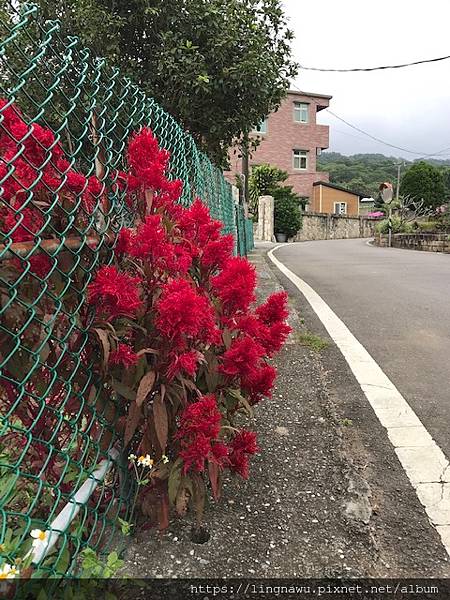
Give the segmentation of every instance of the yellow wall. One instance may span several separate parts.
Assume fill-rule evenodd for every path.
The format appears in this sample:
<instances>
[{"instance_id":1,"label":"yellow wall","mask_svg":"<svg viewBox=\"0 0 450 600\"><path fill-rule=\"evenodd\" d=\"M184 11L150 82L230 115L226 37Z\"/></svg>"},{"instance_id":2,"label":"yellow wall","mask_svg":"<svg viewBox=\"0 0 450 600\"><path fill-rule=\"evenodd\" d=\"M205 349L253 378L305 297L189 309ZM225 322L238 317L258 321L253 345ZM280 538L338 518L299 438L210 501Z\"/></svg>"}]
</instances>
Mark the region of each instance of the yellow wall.
<instances>
[{"instance_id":1,"label":"yellow wall","mask_svg":"<svg viewBox=\"0 0 450 600\"><path fill-rule=\"evenodd\" d=\"M359 215L359 196L356 195L349 192L338 190L326 186L318 185L314 187L314 196L311 205L311 211L314 212L329 213L334 214L334 202L347 202L347 215Z\"/></svg>"}]
</instances>

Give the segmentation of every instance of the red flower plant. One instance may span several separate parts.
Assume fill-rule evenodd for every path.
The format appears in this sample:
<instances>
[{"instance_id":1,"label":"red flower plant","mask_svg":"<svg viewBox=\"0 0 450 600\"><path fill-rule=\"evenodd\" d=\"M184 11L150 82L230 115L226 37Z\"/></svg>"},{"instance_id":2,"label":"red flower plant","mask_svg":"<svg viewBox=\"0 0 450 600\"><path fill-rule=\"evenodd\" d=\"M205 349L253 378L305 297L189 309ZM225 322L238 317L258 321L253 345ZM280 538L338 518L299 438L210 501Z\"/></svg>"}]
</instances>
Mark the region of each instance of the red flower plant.
<instances>
[{"instance_id":1,"label":"red flower plant","mask_svg":"<svg viewBox=\"0 0 450 600\"><path fill-rule=\"evenodd\" d=\"M111 353L109 359L110 364L115 365L119 365L128 368L135 365L138 361L138 355L133 351L132 347L127 344L123 343L119 343L116 350Z\"/></svg>"},{"instance_id":2,"label":"red flower plant","mask_svg":"<svg viewBox=\"0 0 450 600\"><path fill-rule=\"evenodd\" d=\"M104 314L108 320L124 316L135 316L137 312L142 306L142 301L139 296L139 287L142 282L140 278L131 276L126 273L119 272L115 266L105 266L100 268L93 281L89 284L87 302L96 306L98 312Z\"/></svg>"}]
</instances>

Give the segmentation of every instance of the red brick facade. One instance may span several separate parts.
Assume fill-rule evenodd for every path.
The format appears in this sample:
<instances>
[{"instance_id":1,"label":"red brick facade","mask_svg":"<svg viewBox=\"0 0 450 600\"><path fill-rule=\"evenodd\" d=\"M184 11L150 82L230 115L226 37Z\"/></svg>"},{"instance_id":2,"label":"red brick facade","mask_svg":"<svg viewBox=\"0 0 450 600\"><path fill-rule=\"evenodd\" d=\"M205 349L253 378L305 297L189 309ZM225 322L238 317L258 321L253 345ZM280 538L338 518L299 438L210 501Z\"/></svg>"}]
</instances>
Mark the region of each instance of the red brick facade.
<instances>
[{"instance_id":1,"label":"red brick facade","mask_svg":"<svg viewBox=\"0 0 450 600\"><path fill-rule=\"evenodd\" d=\"M329 126L316 124L316 113L329 105L330 96L320 95L290 91L277 111L269 115L267 122L267 133L255 134L260 136L262 140L257 149L250 158L250 166L265 163L279 167L289 173L289 178L286 184L292 185L295 191L302 197L313 198L313 182L318 181L329 181L329 173L316 171L316 158L318 150L326 149L329 145ZM294 169L293 150L300 150L307 151L307 169ZM295 103L308 104L308 123L295 121L294 114ZM227 174L230 180L234 182L236 173L242 173L242 160L236 155L230 155L231 163L231 171Z\"/></svg>"}]
</instances>

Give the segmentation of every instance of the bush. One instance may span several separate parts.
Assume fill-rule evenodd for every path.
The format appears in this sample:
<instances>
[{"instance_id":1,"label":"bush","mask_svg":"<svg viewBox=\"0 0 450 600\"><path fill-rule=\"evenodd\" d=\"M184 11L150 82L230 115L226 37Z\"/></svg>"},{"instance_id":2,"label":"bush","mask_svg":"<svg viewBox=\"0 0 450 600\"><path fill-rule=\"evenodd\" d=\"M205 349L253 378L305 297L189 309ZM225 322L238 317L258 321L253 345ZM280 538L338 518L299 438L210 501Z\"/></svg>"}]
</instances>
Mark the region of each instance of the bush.
<instances>
[{"instance_id":1,"label":"bush","mask_svg":"<svg viewBox=\"0 0 450 600\"><path fill-rule=\"evenodd\" d=\"M265 195L274 195L280 184L288 178L288 173L274 166L267 164L253 166L249 181L249 188L250 206L249 208L253 215L258 215L258 207L259 197Z\"/></svg>"},{"instance_id":2,"label":"bush","mask_svg":"<svg viewBox=\"0 0 450 600\"><path fill-rule=\"evenodd\" d=\"M438 223L435 221L418 221L417 224L417 229L422 232L427 232L431 233L437 231L438 227Z\"/></svg>"},{"instance_id":3,"label":"bush","mask_svg":"<svg viewBox=\"0 0 450 600\"><path fill-rule=\"evenodd\" d=\"M233 256L234 237L222 234L223 223L212 219L208 209L198 197L188 209L179 204L184 182L167 178L170 153L160 147L150 129L143 129L129 140L125 170L102 182L74 170L50 131L34 123L34 138L18 109L6 107L0 132L0 147L5 164L1 174L5 206L0 213L0 233L14 242L33 242L37 236L50 240L55 231L81 231L89 216L94 231L95 215L113 199L124 198L135 220L133 228L121 228L114 249L113 263L98 267L89 285L66 261L64 265L77 285L72 295L67 289L60 296L61 280L52 255L33 253L27 272L13 258L3 262L3 280L25 279L36 317L33 327L21 328L20 339L27 351L5 364L0 381L0 410L14 417L14 426L1 439L0 453L15 470L10 475L15 482L17 463L32 478L44 477L55 493L39 496L32 517L38 512L39 528L81 481L78 472L68 469L64 457L70 447L72 463L90 468L98 461L99 450L108 451L113 429L129 456L131 477L135 474L137 494L132 508L139 506L149 525L168 526L170 509L183 516L192 502L200 522L208 490L218 500L223 470L248 478L250 457L258 452L256 433L245 426L244 418L252 415L254 405L270 395L277 372L268 360L279 351L291 329L287 324L287 295L283 292L273 294L261 305L255 306L256 271L246 258ZM26 385L14 384L13 367L21 362L26 374L25 355L38 346L52 327L68 347L67 353L56 347L41 355L42 367ZM18 330L29 320L27 304L21 313L5 304L1 327ZM30 525L28 500L35 491L20 490L19 502L12 493L14 513L26 515L28 530ZM30 172L42 174L31 201L28 192ZM41 293L43 285L64 303L64 311ZM55 368L63 363L66 386L53 380ZM65 318L82 304L76 328ZM51 218L44 221L41 210L47 204L52 206ZM63 422L76 423L77 438L70 429L59 426ZM32 435L34 439L26 461L22 452ZM43 388L45 412L35 399ZM82 368L77 369L73 359L79 355ZM93 373L95 385L85 383ZM23 530L17 538L19 544L25 537ZM65 469L72 478L63 481ZM23 146L14 138L23 135ZM91 499L95 506L97 489ZM80 270L88 269L83 261Z\"/></svg>"},{"instance_id":4,"label":"bush","mask_svg":"<svg viewBox=\"0 0 450 600\"><path fill-rule=\"evenodd\" d=\"M392 218L392 233L410 233L414 231L414 228L412 224L407 222L402 222L398 217L394 216ZM388 234L389 230L389 219L385 219L376 224L376 233Z\"/></svg>"},{"instance_id":5,"label":"bush","mask_svg":"<svg viewBox=\"0 0 450 600\"><path fill-rule=\"evenodd\" d=\"M275 233L284 233L289 237L295 236L301 228L302 224L302 216L299 205L300 203L300 197L293 191L291 186L285 186L273 191L274 201L274 225Z\"/></svg>"}]
</instances>

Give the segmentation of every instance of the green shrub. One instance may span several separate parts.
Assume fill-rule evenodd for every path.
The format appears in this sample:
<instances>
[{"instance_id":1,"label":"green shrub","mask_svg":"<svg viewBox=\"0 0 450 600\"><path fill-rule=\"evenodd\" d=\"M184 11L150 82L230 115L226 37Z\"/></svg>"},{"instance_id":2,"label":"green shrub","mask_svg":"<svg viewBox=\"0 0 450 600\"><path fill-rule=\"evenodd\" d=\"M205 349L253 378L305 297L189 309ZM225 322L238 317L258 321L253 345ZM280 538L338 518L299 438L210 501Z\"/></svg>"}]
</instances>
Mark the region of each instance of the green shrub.
<instances>
[{"instance_id":1,"label":"green shrub","mask_svg":"<svg viewBox=\"0 0 450 600\"><path fill-rule=\"evenodd\" d=\"M394 216L392 218L392 233L410 233L414 231L414 228L412 224L403 222L398 217ZM389 219L385 219L376 224L376 233L387 234L389 231Z\"/></svg>"},{"instance_id":2,"label":"green shrub","mask_svg":"<svg viewBox=\"0 0 450 600\"><path fill-rule=\"evenodd\" d=\"M249 181L250 211L256 216L258 212L258 205L259 197L265 195L273 195L279 184L286 180L288 176L287 172L282 170L277 167L267 164L253 166Z\"/></svg>"},{"instance_id":3,"label":"green shrub","mask_svg":"<svg viewBox=\"0 0 450 600\"><path fill-rule=\"evenodd\" d=\"M273 191L274 199L274 225L275 233L285 233L288 237L292 237L301 229L302 221L302 217L299 205L301 200L298 195L294 193L291 186L285 186Z\"/></svg>"},{"instance_id":4,"label":"green shrub","mask_svg":"<svg viewBox=\"0 0 450 600\"><path fill-rule=\"evenodd\" d=\"M425 221L421 222L417 222L417 229L422 232L433 232L437 230L438 228L438 223L435 221Z\"/></svg>"}]
</instances>

